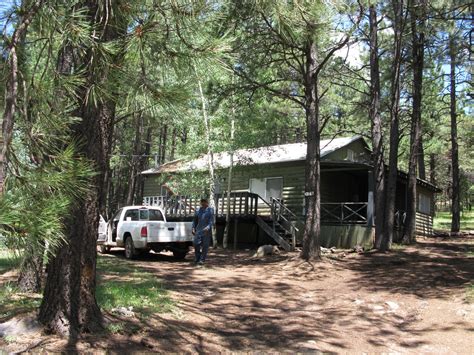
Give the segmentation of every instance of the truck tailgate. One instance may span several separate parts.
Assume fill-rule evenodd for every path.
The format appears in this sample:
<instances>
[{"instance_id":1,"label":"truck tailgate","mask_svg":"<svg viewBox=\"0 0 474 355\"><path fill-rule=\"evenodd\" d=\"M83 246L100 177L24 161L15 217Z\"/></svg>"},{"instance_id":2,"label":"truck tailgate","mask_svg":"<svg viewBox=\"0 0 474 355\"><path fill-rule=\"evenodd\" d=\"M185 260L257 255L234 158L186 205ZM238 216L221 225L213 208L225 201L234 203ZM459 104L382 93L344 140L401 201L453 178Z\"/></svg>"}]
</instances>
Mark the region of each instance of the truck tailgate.
<instances>
[{"instance_id":1,"label":"truck tailgate","mask_svg":"<svg viewBox=\"0 0 474 355\"><path fill-rule=\"evenodd\" d=\"M192 231L192 222L147 222L148 232L148 243L160 243L183 242L188 242L193 240Z\"/></svg>"}]
</instances>

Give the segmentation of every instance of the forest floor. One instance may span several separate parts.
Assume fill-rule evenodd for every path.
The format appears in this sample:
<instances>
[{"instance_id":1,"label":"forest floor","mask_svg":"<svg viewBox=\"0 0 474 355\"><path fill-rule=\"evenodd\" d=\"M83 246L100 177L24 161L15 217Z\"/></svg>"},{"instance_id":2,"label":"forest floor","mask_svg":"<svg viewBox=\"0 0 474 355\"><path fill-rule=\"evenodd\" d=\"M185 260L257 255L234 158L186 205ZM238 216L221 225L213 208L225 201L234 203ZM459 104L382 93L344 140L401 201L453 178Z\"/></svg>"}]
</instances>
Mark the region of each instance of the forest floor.
<instances>
[{"instance_id":1,"label":"forest floor","mask_svg":"<svg viewBox=\"0 0 474 355\"><path fill-rule=\"evenodd\" d=\"M126 353L159 352L187 353L260 352L409 353L471 354L474 341L474 236L456 239L422 238L416 246L396 247L391 253L333 253L322 262L311 264L301 262L294 252L254 260L250 251L233 252L220 250L210 252L208 264L202 268L195 267L189 260L177 261L167 254L151 254L134 261L126 261L118 250L99 258L99 288L107 282L107 287L99 292L99 300L109 324L103 334L88 335L73 343L57 337L38 334L24 338L5 338L0 341L0 353L27 349L29 344L35 344L34 352L61 351ZM134 305L131 316L117 315L110 309L121 302L126 306ZM2 286L15 275L10 271L0 275Z\"/></svg>"},{"instance_id":2,"label":"forest floor","mask_svg":"<svg viewBox=\"0 0 474 355\"><path fill-rule=\"evenodd\" d=\"M451 228L451 224L452 216L450 212L443 212L437 211L433 221L433 225L434 229L438 232L445 232L449 233ZM460 219L460 227L462 231L474 231L474 210L471 211L465 210L461 212Z\"/></svg>"}]
</instances>

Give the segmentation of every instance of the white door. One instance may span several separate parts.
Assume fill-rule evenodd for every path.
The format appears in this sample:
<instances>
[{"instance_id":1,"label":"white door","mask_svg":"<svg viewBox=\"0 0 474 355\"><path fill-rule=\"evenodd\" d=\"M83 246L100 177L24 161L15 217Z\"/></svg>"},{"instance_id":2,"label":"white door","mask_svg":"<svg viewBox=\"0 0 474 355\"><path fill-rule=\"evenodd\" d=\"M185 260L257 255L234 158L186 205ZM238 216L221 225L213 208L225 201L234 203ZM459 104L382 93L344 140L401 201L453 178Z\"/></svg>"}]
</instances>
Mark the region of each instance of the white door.
<instances>
[{"instance_id":1,"label":"white door","mask_svg":"<svg viewBox=\"0 0 474 355\"><path fill-rule=\"evenodd\" d=\"M267 178L266 181L266 197L267 201L271 201L272 198L279 199L281 199L282 195L283 183L283 178L279 177L277 178Z\"/></svg>"},{"instance_id":2,"label":"white door","mask_svg":"<svg viewBox=\"0 0 474 355\"><path fill-rule=\"evenodd\" d=\"M249 184L249 189L251 193L253 193L257 194L263 198L264 200L265 198L266 188L266 184L265 179L261 179L251 178Z\"/></svg>"},{"instance_id":3,"label":"white door","mask_svg":"<svg viewBox=\"0 0 474 355\"><path fill-rule=\"evenodd\" d=\"M283 177L271 177L269 178L255 179L257 178L250 179L249 188L250 192L255 193L259 195L268 202L271 202L271 198L281 199L282 195L283 185Z\"/></svg>"},{"instance_id":4,"label":"white door","mask_svg":"<svg viewBox=\"0 0 474 355\"><path fill-rule=\"evenodd\" d=\"M100 217L98 233L99 234L98 239L100 241L106 241L107 233L107 223L101 214Z\"/></svg>"}]
</instances>

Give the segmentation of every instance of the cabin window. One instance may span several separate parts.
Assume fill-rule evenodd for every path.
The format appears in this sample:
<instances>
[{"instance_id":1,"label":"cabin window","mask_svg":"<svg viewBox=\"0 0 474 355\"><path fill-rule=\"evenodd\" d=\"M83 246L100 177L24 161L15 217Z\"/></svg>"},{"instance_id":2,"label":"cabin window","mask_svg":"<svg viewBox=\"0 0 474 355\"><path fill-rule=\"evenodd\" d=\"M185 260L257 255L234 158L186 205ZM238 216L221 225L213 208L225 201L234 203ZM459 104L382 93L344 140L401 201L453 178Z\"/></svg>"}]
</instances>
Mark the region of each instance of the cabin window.
<instances>
[{"instance_id":1,"label":"cabin window","mask_svg":"<svg viewBox=\"0 0 474 355\"><path fill-rule=\"evenodd\" d=\"M272 177L270 178L266 178L258 179L254 178L250 179L249 184L249 188L250 192L254 193L259 195L266 200L270 202L272 198L281 199L282 195L283 185L283 177Z\"/></svg>"},{"instance_id":2,"label":"cabin window","mask_svg":"<svg viewBox=\"0 0 474 355\"><path fill-rule=\"evenodd\" d=\"M418 198L418 210L421 214L422 213L430 215L431 213L431 199L429 195L423 193L419 193Z\"/></svg>"}]
</instances>

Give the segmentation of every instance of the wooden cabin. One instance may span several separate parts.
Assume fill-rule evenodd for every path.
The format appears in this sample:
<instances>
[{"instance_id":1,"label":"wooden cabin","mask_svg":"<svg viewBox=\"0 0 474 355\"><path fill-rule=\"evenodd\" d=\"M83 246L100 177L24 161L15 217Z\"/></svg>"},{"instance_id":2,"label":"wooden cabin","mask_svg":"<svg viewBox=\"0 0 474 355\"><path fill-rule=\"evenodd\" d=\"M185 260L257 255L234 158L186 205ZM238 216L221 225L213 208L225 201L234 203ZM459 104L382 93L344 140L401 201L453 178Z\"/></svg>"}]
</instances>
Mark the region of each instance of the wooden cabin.
<instances>
[{"instance_id":1,"label":"wooden cabin","mask_svg":"<svg viewBox=\"0 0 474 355\"><path fill-rule=\"evenodd\" d=\"M225 190L228 185L227 179L231 158L228 152L214 154L217 180L216 208L218 232L218 238L222 237L228 203L230 204L231 226L230 240L240 244L261 244L276 241L286 249L290 249L302 239L305 212L305 166L307 147L306 142L238 150L234 152L230 199ZM375 212L373 197L373 179L369 148L361 136L321 140L321 233L322 245L349 248L355 245L373 246ZM199 203L199 194L188 196L179 191L180 181L189 180L189 174L206 173L208 164L207 155L194 160L176 160L141 173L145 176L144 193L144 204L163 206L171 219L190 219ZM427 181L418 180L417 234L431 235L434 210L434 194L439 190ZM407 174L400 171L398 176L396 208L396 231L402 230L406 208L407 184ZM206 185L201 190L205 195Z\"/></svg>"}]
</instances>

